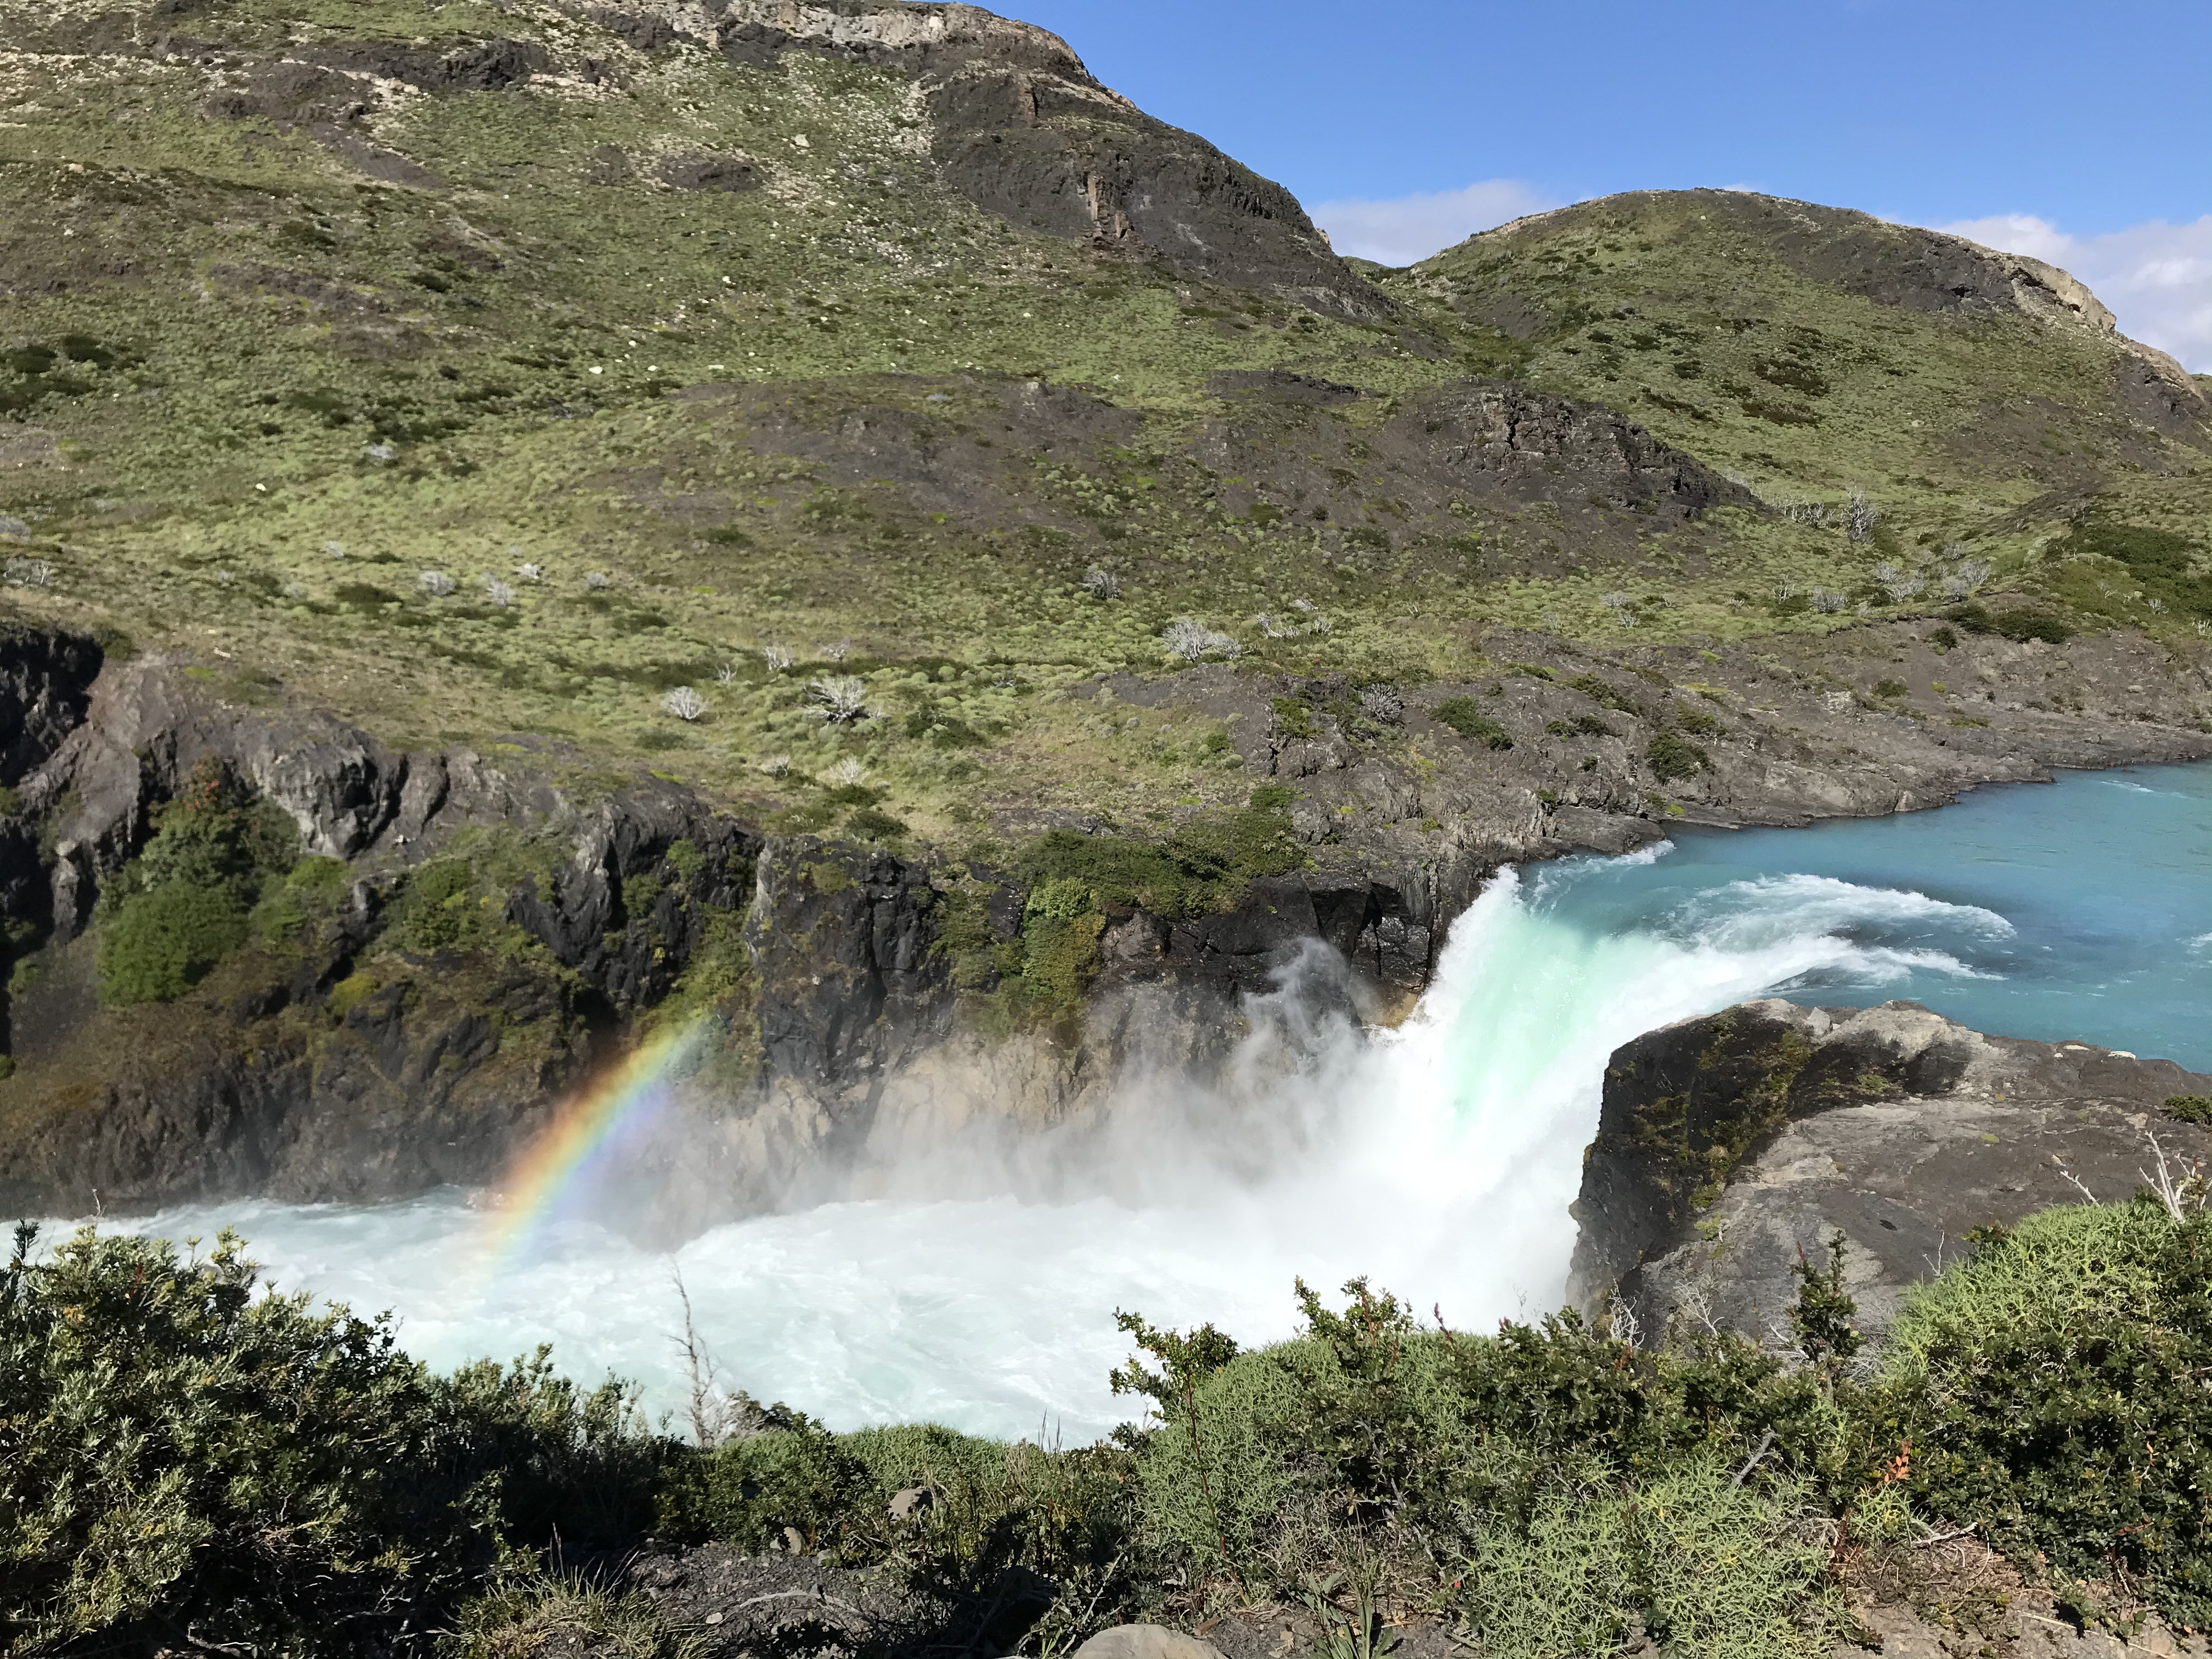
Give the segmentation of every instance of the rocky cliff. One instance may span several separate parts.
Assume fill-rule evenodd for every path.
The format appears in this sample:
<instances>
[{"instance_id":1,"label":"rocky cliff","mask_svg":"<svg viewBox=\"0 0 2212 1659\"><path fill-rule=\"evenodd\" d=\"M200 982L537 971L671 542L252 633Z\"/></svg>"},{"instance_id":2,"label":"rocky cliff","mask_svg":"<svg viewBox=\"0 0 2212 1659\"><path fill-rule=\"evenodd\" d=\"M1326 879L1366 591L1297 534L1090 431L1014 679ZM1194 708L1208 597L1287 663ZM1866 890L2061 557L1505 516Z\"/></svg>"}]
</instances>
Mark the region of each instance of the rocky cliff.
<instances>
[{"instance_id":1,"label":"rocky cliff","mask_svg":"<svg viewBox=\"0 0 2212 1659\"><path fill-rule=\"evenodd\" d=\"M399 749L270 689L156 653L108 653L87 636L28 629L0 647L0 672L16 714L0 878L9 941L0 1117L0 1198L18 1209L127 1208L255 1192L292 1199L379 1199L489 1179L590 1068L660 1020L708 1019L718 1035L671 1144L646 1156L673 1212L696 1218L758 1208L825 1160L980 1118L1038 1126L1097 1109L1133 1079L1212 1077L1248 1030L1244 1009L1296 966L1300 1030L1321 1016L1395 1019L1425 987L1449 923L1503 862L1639 845L1666 823L1620 773L1686 715L1651 696L1654 678L1533 635L1510 684L1496 686L1497 741L1468 740L1446 720L1449 686L1390 707L1349 702L1325 681L1275 682L1209 668L1172 687L1241 733L1234 757L1281 799L1152 849L1096 821L1048 831L1008 865L764 830L692 788L640 768L609 773L556 741L520 736L444 750ZM1702 769L1675 783L1674 816L1700 822L1778 822L1938 803L1960 788L2061 762L2180 757L2212 742L2185 727L1986 706L2002 725L1990 741L1935 740L1912 722L1817 696L1800 714L1765 664L1723 660L1702 670L1775 722L1701 733ZM282 814L293 845L233 939L160 1000L114 997L102 953L178 799L211 775ZM2131 702L2125 642L2083 641L2064 670ZM1143 714L1165 688L1131 678L1078 689L1096 705ZM1376 733L1435 732L1427 772L1376 751ZM1165 859L1166 888L1115 886L1122 864ZM1077 872L1071 923L1041 909L1062 866ZM1948 662L2034 647L1954 645ZM1441 823L1443 851L1411 821Z\"/></svg>"},{"instance_id":2,"label":"rocky cliff","mask_svg":"<svg viewBox=\"0 0 2212 1659\"><path fill-rule=\"evenodd\" d=\"M717 1034L687 1103L690 1168L659 1170L687 1214L732 1213L765 1202L811 1158L866 1140L878 1118L923 1110L933 1088L981 1089L985 1109L1036 1122L1063 1115L1132 1065L1202 1073L1235 1043L1241 1004L1308 941L1324 941L1408 993L1425 982L1437 915L1431 891L1325 876L1259 881L1212 914L1168 916L1120 905L1084 989L1105 1016L1060 1030L978 1033L963 1020L943 927L955 893L974 894L1018 961L1026 892L1018 878L976 866L914 861L813 836L768 836L652 773L585 773L554 744L517 738L478 749L398 751L335 718L243 707L162 658L110 658L89 638L27 630L0 643L15 735L5 831L9 981L0 1103L0 1206L30 1212L121 1210L253 1193L296 1200L383 1199L489 1179L591 1067L657 1020L707 1018ZM104 931L181 799L213 779L282 812L296 842L266 883L246 936L173 999L118 1001L102 977Z\"/></svg>"},{"instance_id":3,"label":"rocky cliff","mask_svg":"<svg viewBox=\"0 0 2212 1659\"><path fill-rule=\"evenodd\" d=\"M1599 1130L1585 1157L1570 1294L1595 1313L1620 1296L1650 1334L1678 1319L1716 1323L1785 1346L1799 1252L1814 1258L1838 1231L1845 1240L1848 1284L1869 1334L1887 1327L1903 1290L1960 1255L1974 1229L2003 1226L2056 1203L2121 1200L2155 1180L2161 1159L2178 1183L2212 1153L2212 1131L2166 1112L2168 1100L2212 1093L2212 1079L2080 1042L2050 1044L1981 1035L1904 1001L1865 1010L1809 1008L1770 1000L1662 1028L1615 1051L1607 1067Z\"/></svg>"}]
</instances>

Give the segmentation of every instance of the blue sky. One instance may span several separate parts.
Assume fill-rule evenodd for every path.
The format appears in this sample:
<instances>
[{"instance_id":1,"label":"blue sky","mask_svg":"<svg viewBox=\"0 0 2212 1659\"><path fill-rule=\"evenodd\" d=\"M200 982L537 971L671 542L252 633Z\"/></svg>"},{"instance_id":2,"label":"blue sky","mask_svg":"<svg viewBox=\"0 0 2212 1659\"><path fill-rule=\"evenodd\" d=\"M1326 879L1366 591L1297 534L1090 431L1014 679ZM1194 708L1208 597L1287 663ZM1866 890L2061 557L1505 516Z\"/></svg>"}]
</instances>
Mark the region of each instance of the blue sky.
<instances>
[{"instance_id":1,"label":"blue sky","mask_svg":"<svg viewBox=\"0 0 2212 1659\"><path fill-rule=\"evenodd\" d=\"M2212 361L2212 0L1643 0L1322 3L1299 0L1000 0L1000 8L1064 34L1098 76L1161 118L1196 131L1293 190L1347 250L1411 258L1516 212L1633 187L1747 186L1950 228L2077 266L2131 330L2209 371Z\"/></svg>"}]
</instances>

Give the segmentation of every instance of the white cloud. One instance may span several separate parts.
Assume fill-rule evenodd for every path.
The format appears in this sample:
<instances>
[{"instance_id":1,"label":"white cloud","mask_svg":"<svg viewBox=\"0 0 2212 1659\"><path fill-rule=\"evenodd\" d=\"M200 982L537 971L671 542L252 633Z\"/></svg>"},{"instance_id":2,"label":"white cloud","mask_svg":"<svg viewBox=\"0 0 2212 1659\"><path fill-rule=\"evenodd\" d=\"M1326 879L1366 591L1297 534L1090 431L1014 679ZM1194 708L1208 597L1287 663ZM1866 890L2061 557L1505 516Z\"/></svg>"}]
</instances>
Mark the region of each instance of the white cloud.
<instances>
[{"instance_id":1,"label":"white cloud","mask_svg":"<svg viewBox=\"0 0 2212 1659\"><path fill-rule=\"evenodd\" d=\"M2212 373L2212 215L2182 226L2155 221L2097 236L2075 237L2039 216L2013 213L1934 227L1991 247L2026 255L2059 266L2088 286L2114 313L2123 332L2169 353L2193 373Z\"/></svg>"},{"instance_id":2,"label":"white cloud","mask_svg":"<svg viewBox=\"0 0 2212 1659\"><path fill-rule=\"evenodd\" d=\"M1516 179L1495 179L1474 183L1461 190L1411 196L1386 201L1341 200L1323 203L1309 209L1311 218L1328 233L1335 251L1392 266L1411 264L1481 231L1523 216L1560 205Z\"/></svg>"}]
</instances>

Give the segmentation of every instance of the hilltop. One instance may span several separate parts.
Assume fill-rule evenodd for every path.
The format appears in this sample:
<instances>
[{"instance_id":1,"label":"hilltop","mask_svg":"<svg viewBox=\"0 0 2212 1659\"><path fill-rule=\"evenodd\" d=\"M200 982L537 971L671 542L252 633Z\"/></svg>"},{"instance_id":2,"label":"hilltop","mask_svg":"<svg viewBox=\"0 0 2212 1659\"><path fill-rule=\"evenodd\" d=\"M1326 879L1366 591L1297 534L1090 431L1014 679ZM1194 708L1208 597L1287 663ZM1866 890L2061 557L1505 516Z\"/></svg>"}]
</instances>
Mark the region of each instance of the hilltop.
<instances>
[{"instance_id":1,"label":"hilltop","mask_svg":"<svg viewBox=\"0 0 2212 1659\"><path fill-rule=\"evenodd\" d=\"M1257 985L1285 930L1328 938L1385 989L1418 990L1447 921L1500 860L1649 841L1671 822L1771 823L1917 805L2045 767L2206 753L2212 404L2061 271L1851 212L1714 191L1619 196L1501 228L1404 271L1339 259L1287 191L1103 88L1062 40L963 5L752 0L702 6L0 0L0 520L19 740L4 763L16 1155L157 1089L114 1084L116 1060L188 1035L228 1113L260 1111L246 1054L288 1054L280 1103L350 1090L480 1093L459 1162L388 1179L469 1178L602 1037L665 1006L721 1008L749 1068L840 1088L902 1006L922 1033L1056 1031L1067 1092L1085 1004L1134 983ZM95 984L96 934L148 878L141 856L201 762L289 817L300 842L234 877L249 909L271 879L325 884L130 981L183 1002L149 1006ZM848 866L863 911L817 916L819 857ZM263 1139L187 1185L269 1179ZM110 1189L161 1192L131 1134ZM399 1046L331 1072L333 1030ZM813 951L848 963L832 1007Z\"/></svg>"}]
</instances>

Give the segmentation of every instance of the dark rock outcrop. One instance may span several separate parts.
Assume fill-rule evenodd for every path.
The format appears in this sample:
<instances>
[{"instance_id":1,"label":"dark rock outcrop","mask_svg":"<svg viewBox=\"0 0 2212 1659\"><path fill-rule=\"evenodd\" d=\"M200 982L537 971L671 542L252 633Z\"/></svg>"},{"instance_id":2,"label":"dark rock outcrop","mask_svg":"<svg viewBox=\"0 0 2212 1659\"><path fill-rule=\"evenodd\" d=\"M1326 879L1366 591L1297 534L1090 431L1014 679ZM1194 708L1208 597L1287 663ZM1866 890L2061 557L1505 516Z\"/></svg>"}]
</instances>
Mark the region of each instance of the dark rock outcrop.
<instances>
[{"instance_id":1,"label":"dark rock outcrop","mask_svg":"<svg viewBox=\"0 0 2212 1659\"><path fill-rule=\"evenodd\" d=\"M942 1035L951 1012L946 966L933 951L937 896L925 872L890 856L802 837L769 843L759 863L757 884L746 924L746 940L755 966L761 1049L773 1073L807 1085L834 1087L881 1071L933 1035Z\"/></svg>"},{"instance_id":2,"label":"dark rock outcrop","mask_svg":"<svg viewBox=\"0 0 2212 1659\"><path fill-rule=\"evenodd\" d=\"M0 787L15 785L34 769L43 764L84 717L94 682L101 669L104 653L94 640L72 633L40 629L15 629L0 635Z\"/></svg>"},{"instance_id":3,"label":"dark rock outcrop","mask_svg":"<svg viewBox=\"0 0 2212 1659\"><path fill-rule=\"evenodd\" d=\"M528 738L478 750L404 751L330 716L228 704L159 657L107 662L68 635L24 635L0 656L0 683L23 712L20 809L0 825L0 896L18 952L34 951L36 969L5 1009L12 1077L0 1080L0 1200L23 1210L133 1209L254 1193L295 1200L375 1200L489 1178L631 1019L664 1002L708 951L744 985L720 1013L734 1062L686 1109L706 1114L713 1153L678 1170L687 1214L718 1217L764 1203L823 1149L866 1138L891 1079L935 1065L940 1084L974 1058L958 1044L951 963L937 945L949 872L811 837L769 842L678 785L641 774L612 793L576 800L554 781L556 752ZM1491 867L1479 859L1390 882L1328 872L1257 882L1225 913L1171 921L1124 908L1109 918L1090 1018L1078 1036L1041 1037L1047 1059L994 1096L992 1109L1016 1120L1046 1117L1132 1068L1204 1075L1237 1045L1247 998L1275 994L1282 971L1322 944L1327 972L1303 974L1297 994L1350 1020L1377 988L1402 1000L1425 985L1443 927ZM95 900L143 848L187 779L210 763L284 810L308 853L344 862L343 901L276 943L252 945L176 1004L108 1009L94 993ZM515 944L395 945L386 926L417 871L470 861L472 887L489 871L506 892L484 897ZM988 911L1006 940L1021 938L1025 893L992 876Z\"/></svg>"},{"instance_id":4,"label":"dark rock outcrop","mask_svg":"<svg viewBox=\"0 0 2212 1659\"><path fill-rule=\"evenodd\" d=\"M2212 1154L2212 1133L2161 1115L2169 1097L2212 1093L2212 1079L2078 1042L2051 1044L1984 1036L1904 1001L1866 1010L1808 1008L1771 1000L1664 1027L1616 1050L1607 1070L1600 1127L1585 1158L1570 1294L1594 1310L1618 1293L1651 1333L1675 1316L1711 1321L1765 1341L1787 1330L1798 1251L1812 1255L1839 1230L1846 1239L1849 1283L1869 1331L1891 1322L1905 1285L1931 1277L1975 1227L2008 1224L2053 1204L2126 1199L2163 1153L2174 1163Z\"/></svg>"},{"instance_id":5,"label":"dark rock outcrop","mask_svg":"<svg viewBox=\"0 0 2212 1659\"><path fill-rule=\"evenodd\" d=\"M784 0L736 0L711 25L711 41L732 62L767 66L790 52L826 54L906 73L921 82L933 123L934 157L945 179L981 208L1029 229L1088 242L1102 252L1156 258L1186 277L1274 292L1310 307L1346 316L1379 318L1392 306L1338 258L1292 195L1195 136L1156 120L1099 83L1063 40L1044 30L963 4L910 4L862 0L832 5ZM665 17L676 31L697 15L693 8L671 5L624 15L620 30L635 41L647 15Z\"/></svg>"}]
</instances>

